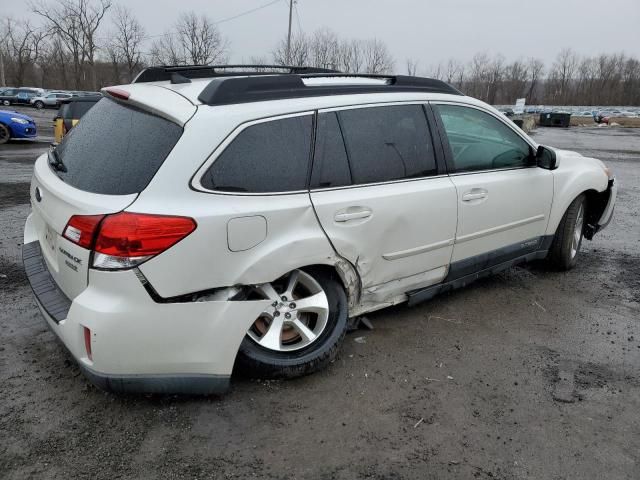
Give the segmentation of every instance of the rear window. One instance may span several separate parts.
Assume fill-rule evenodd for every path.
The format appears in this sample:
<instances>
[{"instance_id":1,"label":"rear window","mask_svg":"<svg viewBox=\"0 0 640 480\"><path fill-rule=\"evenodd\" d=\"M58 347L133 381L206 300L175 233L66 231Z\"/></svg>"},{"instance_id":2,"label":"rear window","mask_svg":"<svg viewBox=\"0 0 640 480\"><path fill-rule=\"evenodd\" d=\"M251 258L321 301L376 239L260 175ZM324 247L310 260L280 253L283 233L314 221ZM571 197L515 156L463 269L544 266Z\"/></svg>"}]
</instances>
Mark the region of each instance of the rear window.
<instances>
[{"instance_id":1,"label":"rear window","mask_svg":"<svg viewBox=\"0 0 640 480\"><path fill-rule=\"evenodd\" d=\"M179 139L183 131L181 127L169 121L134 108L122 105L108 99L102 99L96 104L88 103L93 107L72 130L64 138L57 148L57 152L67 171L63 172L56 170L56 174L64 181L74 187L88 192L112 195L126 195L142 191L148 184Z\"/></svg>"}]
</instances>

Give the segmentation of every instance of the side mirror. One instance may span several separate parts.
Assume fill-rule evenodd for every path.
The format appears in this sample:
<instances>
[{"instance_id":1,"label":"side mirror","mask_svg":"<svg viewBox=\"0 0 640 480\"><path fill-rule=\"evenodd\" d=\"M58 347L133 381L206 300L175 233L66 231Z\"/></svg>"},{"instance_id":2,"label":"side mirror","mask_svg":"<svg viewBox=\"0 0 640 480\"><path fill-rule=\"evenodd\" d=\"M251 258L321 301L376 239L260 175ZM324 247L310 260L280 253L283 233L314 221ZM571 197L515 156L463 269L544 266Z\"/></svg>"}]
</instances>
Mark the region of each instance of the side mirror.
<instances>
[{"instance_id":1,"label":"side mirror","mask_svg":"<svg viewBox=\"0 0 640 480\"><path fill-rule=\"evenodd\" d=\"M557 168L557 160L555 151L545 146L539 145L536 152L536 164L538 167L550 170L553 170Z\"/></svg>"}]
</instances>

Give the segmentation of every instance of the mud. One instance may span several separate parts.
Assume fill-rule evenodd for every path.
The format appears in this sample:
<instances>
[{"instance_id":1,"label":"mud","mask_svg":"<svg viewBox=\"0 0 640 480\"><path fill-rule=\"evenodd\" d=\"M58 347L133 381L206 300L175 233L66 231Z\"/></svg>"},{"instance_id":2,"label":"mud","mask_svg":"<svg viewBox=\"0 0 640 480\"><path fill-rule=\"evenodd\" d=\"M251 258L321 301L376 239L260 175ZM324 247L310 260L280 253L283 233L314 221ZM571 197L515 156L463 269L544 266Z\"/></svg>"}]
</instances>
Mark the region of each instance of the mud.
<instances>
[{"instance_id":1,"label":"mud","mask_svg":"<svg viewBox=\"0 0 640 480\"><path fill-rule=\"evenodd\" d=\"M0 469L3 478L271 478L355 479L360 478L637 479L640 460L640 258L640 130L573 128L567 130L537 129L537 141L598 156L612 166L620 184L618 206L610 227L585 244L578 266L567 274L550 271L542 263L518 267L413 308L399 306L368 315L376 329L347 335L341 354L326 371L294 381L258 381L235 377L228 395L218 398L185 398L112 395L93 388L42 321L20 268L21 229L29 209L23 192L28 179L26 167L46 145L23 154L28 160L9 161L34 145L0 147L0 275L0 336Z\"/></svg>"}]
</instances>

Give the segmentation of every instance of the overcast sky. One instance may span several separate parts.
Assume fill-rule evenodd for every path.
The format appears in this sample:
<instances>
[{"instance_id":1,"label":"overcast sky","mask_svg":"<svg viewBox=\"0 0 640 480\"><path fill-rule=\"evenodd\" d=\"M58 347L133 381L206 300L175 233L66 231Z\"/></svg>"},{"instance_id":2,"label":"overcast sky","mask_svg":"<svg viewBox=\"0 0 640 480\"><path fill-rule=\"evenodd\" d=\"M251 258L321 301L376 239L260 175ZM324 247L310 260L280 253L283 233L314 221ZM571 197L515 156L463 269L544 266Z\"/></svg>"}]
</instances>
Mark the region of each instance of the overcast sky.
<instances>
[{"instance_id":1,"label":"overcast sky","mask_svg":"<svg viewBox=\"0 0 640 480\"><path fill-rule=\"evenodd\" d=\"M466 62L477 52L502 53L509 60L532 55L550 63L562 47L570 47L582 54L624 52L640 58L640 0L439 0L297 0L293 21L294 31L311 32L320 27L329 27L342 37L363 39L377 37L385 42L396 61L396 71L404 70L407 58L417 59L420 71L452 56ZM281 0L235 19L224 20L270 3L266 0L113 0L130 6L145 27L148 35L156 35L169 28L181 12L189 10L205 13L215 21L223 20L218 26L230 44L230 60L236 63L254 56L270 56L273 47L286 33L288 18L288 0ZM0 13L19 17L26 8L23 1L0 0L2 7Z\"/></svg>"}]
</instances>

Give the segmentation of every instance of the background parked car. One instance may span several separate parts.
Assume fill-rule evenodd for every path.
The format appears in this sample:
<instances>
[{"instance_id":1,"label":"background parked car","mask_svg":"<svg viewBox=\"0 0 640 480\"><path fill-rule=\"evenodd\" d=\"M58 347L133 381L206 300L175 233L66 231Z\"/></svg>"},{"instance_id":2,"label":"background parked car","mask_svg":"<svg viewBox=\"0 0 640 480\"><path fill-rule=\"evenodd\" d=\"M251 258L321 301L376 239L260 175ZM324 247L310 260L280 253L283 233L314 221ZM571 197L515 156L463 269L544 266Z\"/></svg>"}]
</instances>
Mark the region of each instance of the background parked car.
<instances>
[{"instance_id":1,"label":"background parked car","mask_svg":"<svg viewBox=\"0 0 640 480\"><path fill-rule=\"evenodd\" d=\"M88 112L102 97L101 95L92 95L94 96L73 97L66 100L62 100L59 110L53 120L54 124L54 144L58 144L67 133L78 123L82 116Z\"/></svg>"},{"instance_id":2,"label":"background parked car","mask_svg":"<svg viewBox=\"0 0 640 480\"><path fill-rule=\"evenodd\" d=\"M35 138L37 134L36 125L34 121L31 117L12 111L0 110L0 144L3 144L7 142L11 139L28 139Z\"/></svg>"},{"instance_id":3,"label":"background parked car","mask_svg":"<svg viewBox=\"0 0 640 480\"><path fill-rule=\"evenodd\" d=\"M63 100L70 99L74 95L67 93L57 92L53 92L40 96L32 97L30 102L32 106L38 109L41 109L49 107L53 107L58 108L61 104Z\"/></svg>"},{"instance_id":4,"label":"background parked car","mask_svg":"<svg viewBox=\"0 0 640 480\"><path fill-rule=\"evenodd\" d=\"M34 89L26 88L11 88L4 91L0 96L0 104L7 106L14 104L21 105L30 105L31 99L39 95L40 92Z\"/></svg>"}]
</instances>

